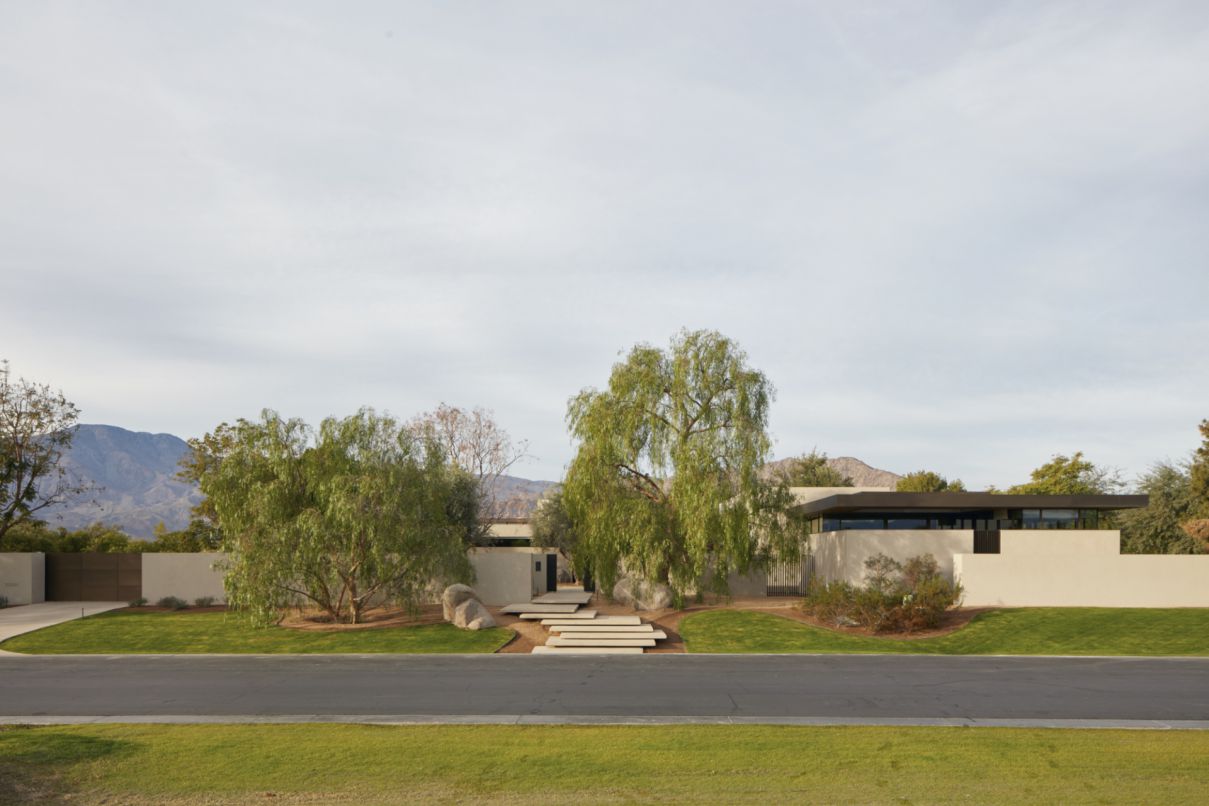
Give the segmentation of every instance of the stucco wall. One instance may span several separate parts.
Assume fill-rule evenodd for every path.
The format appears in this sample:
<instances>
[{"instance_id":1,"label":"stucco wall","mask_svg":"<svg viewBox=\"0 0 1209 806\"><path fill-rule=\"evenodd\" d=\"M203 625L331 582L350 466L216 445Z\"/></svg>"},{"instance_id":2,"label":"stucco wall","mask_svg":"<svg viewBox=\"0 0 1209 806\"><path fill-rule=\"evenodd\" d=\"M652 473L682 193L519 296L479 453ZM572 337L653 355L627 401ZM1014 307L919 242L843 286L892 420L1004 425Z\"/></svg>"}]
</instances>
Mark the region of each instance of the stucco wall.
<instances>
[{"instance_id":1,"label":"stucco wall","mask_svg":"<svg viewBox=\"0 0 1209 806\"><path fill-rule=\"evenodd\" d=\"M955 559L955 572L965 591L964 606L1209 607L1209 555L1090 555L1078 557L1064 555L960 554Z\"/></svg>"},{"instance_id":2,"label":"stucco wall","mask_svg":"<svg viewBox=\"0 0 1209 806\"><path fill-rule=\"evenodd\" d=\"M469 556L476 578L473 585L479 598L484 604L499 606L527 601L546 592L546 549L523 547L492 547L471 549Z\"/></svg>"},{"instance_id":3,"label":"stucco wall","mask_svg":"<svg viewBox=\"0 0 1209 806\"><path fill-rule=\"evenodd\" d=\"M10 605L20 605L43 602L45 592L45 557L41 552L23 553L0 553L0 595L5 597Z\"/></svg>"},{"instance_id":4,"label":"stucco wall","mask_svg":"<svg viewBox=\"0 0 1209 806\"><path fill-rule=\"evenodd\" d=\"M1000 550L1003 555L1063 555L1076 554L1081 556L1094 555L1118 555L1120 546L1120 533L1116 530L1002 530Z\"/></svg>"},{"instance_id":5,"label":"stucco wall","mask_svg":"<svg viewBox=\"0 0 1209 806\"><path fill-rule=\"evenodd\" d=\"M531 523L491 523L487 532L492 536L500 538L527 539L532 539L533 533Z\"/></svg>"},{"instance_id":6,"label":"stucco wall","mask_svg":"<svg viewBox=\"0 0 1209 806\"><path fill-rule=\"evenodd\" d=\"M973 553L973 532L969 530L938 530L845 530L812 535L810 539L814 576L822 582L845 581L854 584L863 584L865 572L864 563L868 557L881 553L901 562L911 557L931 553L936 559L943 574L952 579L953 571L953 555L961 553Z\"/></svg>"},{"instance_id":7,"label":"stucco wall","mask_svg":"<svg viewBox=\"0 0 1209 806\"><path fill-rule=\"evenodd\" d=\"M225 601L222 572L213 568L214 564L224 560L226 555L222 553L145 553L142 557L142 596L152 604L167 596L175 596L190 603L201 597L213 597L216 603Z\"/></svg>"}]
</instances>

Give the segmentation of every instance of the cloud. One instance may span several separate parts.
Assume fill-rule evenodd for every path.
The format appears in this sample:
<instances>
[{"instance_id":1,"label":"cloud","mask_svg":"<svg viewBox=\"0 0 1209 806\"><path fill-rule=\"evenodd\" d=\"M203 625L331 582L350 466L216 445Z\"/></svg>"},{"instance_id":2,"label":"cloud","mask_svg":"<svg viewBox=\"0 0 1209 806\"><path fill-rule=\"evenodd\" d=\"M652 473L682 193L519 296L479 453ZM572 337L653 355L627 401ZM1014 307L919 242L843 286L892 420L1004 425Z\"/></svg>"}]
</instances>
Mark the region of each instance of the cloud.
<instances>
[{"instance_id":1,"label":"cloud","mask_svg":"<svg viewBox=\"0 0 1209 806\"><path fill-rule=\"evenodd\" d=\"M1207 177L1209 15L1201 4L924 4L909 11L852 4L532 4L524 7L369 4L338 10L322 4L166 6L65 4L16 5L0 12L0 289L7 300L0 350L21 373L61 385L91 420L190 436L267 406L312 419L370 404L406 417L441 402L486 406L539 457L521 472L556 479L571 451L562 420L566 399L585 385L603 385L617 356L639 340L663 344L680 326L716 328L736 338L780 389L772 419L780 455L818 447L901 471L927 465L978 486L1016 482L1055 452L1077 450L1131 472L1191 448L1209 391Z\"/></svg>"}]
</instances>

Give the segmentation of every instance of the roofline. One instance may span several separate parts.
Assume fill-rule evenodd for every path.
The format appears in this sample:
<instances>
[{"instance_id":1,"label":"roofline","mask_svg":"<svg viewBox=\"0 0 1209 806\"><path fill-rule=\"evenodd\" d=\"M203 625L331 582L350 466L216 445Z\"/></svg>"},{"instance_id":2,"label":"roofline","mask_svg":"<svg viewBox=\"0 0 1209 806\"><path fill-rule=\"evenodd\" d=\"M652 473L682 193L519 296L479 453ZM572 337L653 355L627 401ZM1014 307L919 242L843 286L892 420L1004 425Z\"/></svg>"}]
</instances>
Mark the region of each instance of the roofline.
<instances>
[{"instance_id":1,"label":"roofline","mask_svg":"<svg viewBox=\"0 0 1209 806\"><path fill-rule=\"evenodd\" d=\"M906 511L913 510L940 511L982 509L1036 509L1043 508L1113 510L1142 508L1150 504L1148 495L1107 495L1093 494L1071 495L1004 494L984 492L860 492L833 495L800 504L792 508L796 513L809 517L822 514L868 510Z\"/></svg>"}]
</instances>

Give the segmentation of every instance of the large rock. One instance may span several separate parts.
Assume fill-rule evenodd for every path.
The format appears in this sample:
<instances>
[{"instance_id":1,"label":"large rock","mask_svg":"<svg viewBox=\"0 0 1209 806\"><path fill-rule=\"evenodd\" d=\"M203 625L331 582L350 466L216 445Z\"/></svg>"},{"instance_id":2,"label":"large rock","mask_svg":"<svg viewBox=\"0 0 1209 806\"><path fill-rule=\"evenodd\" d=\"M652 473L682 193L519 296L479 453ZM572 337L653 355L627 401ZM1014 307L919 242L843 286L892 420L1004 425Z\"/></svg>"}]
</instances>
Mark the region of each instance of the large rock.
<instances>
[{"instance_id":1,"label":"large rock","mask_svg":"<svg viewBox=\"0 0 1209 806\"><path fill-rule=\"evenodd\" d=\"M447 621L452 621L457 607L464 602L476 598L475 590L464 584L455 584L446 588L442 594L443 618Z\"/></svg>"},{"instance_id":2,"label":"large rock","mask_svg":"<svg viewBox=\"0 0 1209 806\"><path fill-rule=\"evenodd\" d=\"M462 629L479 630L496 626L493 618L484 606L475 599L467 599L457 606L454 612L452 621L454 625Z\"/></svg>"},{"instance_id":3,"label":"large rock","mask_svg":"<svg viewBox=\"0 0 1209 806\"><path fill-rule=\"evenodd\" d=\"M674 598L673 592L667 585L629 577L618 580L613 590L612 598L616 601L640 611L669 609L672 605Z\"/></svg>"}]
</instances>

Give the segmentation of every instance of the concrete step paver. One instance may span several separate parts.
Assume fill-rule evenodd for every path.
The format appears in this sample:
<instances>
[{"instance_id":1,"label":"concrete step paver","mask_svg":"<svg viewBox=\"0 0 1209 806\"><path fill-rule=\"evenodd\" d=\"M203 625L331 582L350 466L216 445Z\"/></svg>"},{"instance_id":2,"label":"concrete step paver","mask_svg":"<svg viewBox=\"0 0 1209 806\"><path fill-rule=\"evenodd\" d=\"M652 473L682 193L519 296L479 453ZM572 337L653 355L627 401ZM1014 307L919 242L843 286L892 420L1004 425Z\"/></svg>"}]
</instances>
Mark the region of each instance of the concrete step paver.
<instances>
[{"instance_id":1,"label":"concrete step paver","mask_svg":"<svg viewBox=\"0 0 1209 806\"><path fill-rule=\"evenodd\" d=\"M559 634L558 638L575 640L579 639L590 640L646 639L663 640L667 638L666 633L661 630L657 631L634 633L604 633L582 632L564 632Z\"/></svg>"},{"instance_id":2,"label":"concrete step paver","mask_svg":"<svg viewBox=\"0 0 1209 806\"><path fill-rule=\"evenodd\" d=\"M558 614L556 618L561 620L572 621L582 621L594 619L597 615L597 610L578 610L572 613ZM517 617L523 620L543 620L552 618L551 613L524 612Z\"/></svg>"},{"instance_id":3,"label":"concrete step paver","mask_svg":"<svg viewBox=\"0 0 1209 806\"><path fill-rule=\"evenodd\" d=\"M571 623L560 625L550 625L546 628L552 633L564 633L569 631L599 633L648 633L654 631L654 626L650 624L621 625L599 624L589 621L577 623Z\"/></svg>"},{"instance_id":4,"label":"concrete step paver","mask_svg":"<svg viewBox=\"0 0 1209 806\"><path fill-rule=\"evenodd\" d=\"M555 636L548 639L546 645L557 647L583 647L587 646L604 647L655 647L656 641L652 638L566 638Z\"/></svg>"},{"instance_id":5,"label":"concrete step paver","mask_svg":"<svg viewBox=\"0 0 1209 806\"><path fill-rule=\"evenodd\" d=\"M537 646L532 649L531 654L585 655L626 655L643 654L644 650L639 647L571 647Z\"/></svg>"},{"instance_id":6,"label":"concrete step paver","mask_svg":"<svg viewBox=\"0 0 1209 806\"><path fill-rule=\"evenodd\" d=\"M579 609L579 605L574 603L516 603L507 605L500 609L502 613L511 614L534 613L544 613L552 615L574 613Z\"/></svg>"},{"instance_id":7,"label":"concrete step paver","mask_svg":"<svg viewBox=\"0 0 1209 806\"><path fill-rule=\"evenodd\" d=\"M635 625L643 623L639 616L602 615L598 614L595 618L587 621L586 623L602 625ZM552 626L573 625L582 623L573 617L553 615L541 620L541 625L548 627Z\"/></svg>"}]
</instances>

